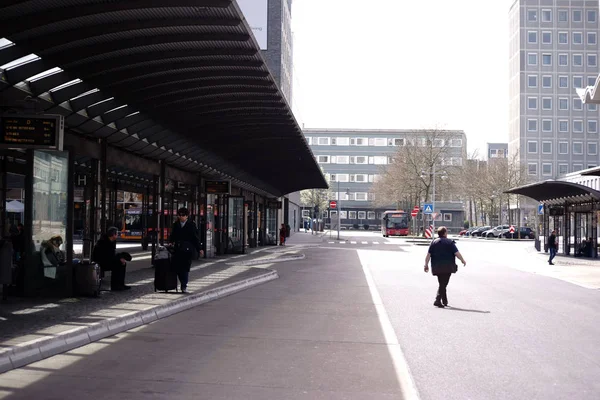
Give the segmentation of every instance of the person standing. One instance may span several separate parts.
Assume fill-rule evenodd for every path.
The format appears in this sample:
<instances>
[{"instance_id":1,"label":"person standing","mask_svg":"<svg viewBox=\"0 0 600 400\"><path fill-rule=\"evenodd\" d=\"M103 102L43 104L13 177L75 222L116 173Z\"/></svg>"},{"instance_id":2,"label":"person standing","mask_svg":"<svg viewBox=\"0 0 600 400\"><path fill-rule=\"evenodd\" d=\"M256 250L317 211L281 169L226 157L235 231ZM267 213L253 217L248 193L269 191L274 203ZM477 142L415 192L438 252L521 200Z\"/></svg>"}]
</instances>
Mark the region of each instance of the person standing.
<instances>
[{"instance_id":1,"label":"person standing","mask_svg":"<svg viewBox=\"0 0 600 400\"><path fill-rule=\"evenodd\" d=\"M452 273L457 271L455 257L459 259L465 267L466 262L458 250L454 241L447 238L447 228L442 226L438 230L438 238L431 242L425 261L424 271L429 273L429 262L431 259L431 267L432 275L437 276L438 280L439 286L435 300L434 305L441 308L448 306L447 287Z\"/></svg>"},{"instance_id":2,"label":"person standing","mask_svg":"<svg viewBox=\"0 0 600 400\"><path fill-rule=\"evenodd\" d=\"M176 271L180 282L182 292L187 294L187 288L192 260L198 257L201 251L201 247L197 229L193 221L189 221L189 213L186 207L178 209L178 220L173 225L169 241L174 246L174 252L172 260L172 264Z\"/></svg>"},{"instance_id":3,"label":"person standing","mask_svg":"<svg viewBox=\"0 0 600 400\"><path fill-rule=\"evenodd\" d=\"M125 285L126 266L127 260L131 261L131 256L126 253L117 253L116 248L118 233L118 228L114 227L110 227L105 234L103 234L94 246L92 257L93 261L97 263L102 271L111 271L111 291L121 291L130 289L131 287Z\"/></svg>"},{"instance_id":4,"label":"person standing","mask_svg":"<svg viewBox=\"0 0 600 400\"><path fill-rule=\"evenodd\" d=\"M548 261L549 265L554 265L552 261L555 257L557 253L558 248L558 244L555 230L553 230L550 235L548 239L548 247L550 255Z\"/></svg>"},{"instance_id":5,"label":"person standing","mask_svg":"<svg viewBox=\"0 0 600 400\"><path fill-rule=\"evenodd\" d=\"M282 246L284 246L285 245L287 229L286 231L286 226L283 222L279 231L280 241L279 245Z\"/></svg>"}]
</instances>

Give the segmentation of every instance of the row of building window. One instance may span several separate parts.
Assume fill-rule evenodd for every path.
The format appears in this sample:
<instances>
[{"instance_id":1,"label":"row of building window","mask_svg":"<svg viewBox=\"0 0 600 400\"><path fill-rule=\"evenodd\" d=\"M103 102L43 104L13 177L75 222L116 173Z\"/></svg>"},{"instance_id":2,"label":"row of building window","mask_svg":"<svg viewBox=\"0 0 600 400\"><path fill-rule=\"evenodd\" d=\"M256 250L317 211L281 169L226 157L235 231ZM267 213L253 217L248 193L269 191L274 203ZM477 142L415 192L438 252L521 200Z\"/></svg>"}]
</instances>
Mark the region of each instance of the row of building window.
<instances>
[{"instance_id":1,"label":"row of building window","mask_svg":"<svg viewBox=\"0 0 600 400\"><path fill-rule=\"evenodd\" d=\"M332 145L337 146L374 146L378 147L391 146L401 146L412 145L427 146L431 144L435 147L442 147L446 146L453 147L463 147L462 139L450 139L446 140L442 139L434 139L432 144L427 142L429 142L427 138L419 138L415 139L407 138L361 138L339 137L307 137L308 145L323 146L328 146Z\"/></svg>"},{"instance_id":2,"label":"row of building window","mask_svg":"<svg viewBox=\"0 0 600 400\"><path fill-rule=\"evenodd\" d=\"M587 142L587 155L598 155L598 142ZM552 154L553 143L549 141L542 141L541 150L541 154ZM572 142L572 154L577 155L583 155L583 142ZM527 152L530 154L538 154L538 141L528 141L527 146ZM569 153L569 142L558 142L558 154L565 155Z\"/></svg>"},{"instance_id":3,"label":"row of building window","mask_svg":"<svg viewBox=\"0 0 600 400\"><path fill-rule=\"evenodd\" d=\"M541 83L541 87L546 88L553 88L553 75L542 75ZM569 88L569 77L565 75L558 75L558 88ZM538 75L528 75L527 79L528 87L531 88L538 88ZM584 80L583 76L573 76L573 88L584 88ZM594 86L597 76L587 76L587 86ZM593 110L596 110L596 104L590 104L593 108ZM592 108L588 109L592 110Z\"/></svg>"},{"instance_id":4,"label":"row of building window","mask_svg":"<svg viewBox=\"0 0 600 400\"><path fill-rule=\"evenodd\" d=\"M355 174L334 173L330 174L325 174L327 179L331 182L345 182L366 183L371 183L376 182L380 179L380 175L374 174Z\"/></svg>"},{"instance_id":5,"label":"row of building window","mask_svg":"<svg viewBox=\"0 0 600 400\"><path fill-rule=\"evenodd\" d=\"M541 53L541 65L546 66L553 66L553 55L548 53ZM584 66L583 62L584 58L584 54L572 54L572 66L580 67ZM596 53L587 53L587 67L598 67L597 55ZM538 53L528 53L527 64L530 66L538 66ZM558 54L558 66L568 66L568 54L564 54L560 53L562 54Z\"/></svg>"},{"instance_id":6,"label":"row of building window","mask_svg":"<svg viewBox=\"0 0 600 400\"><path fill-rule=\"evenodd\" d=\"M343 209L340 213L340 219L361 220L381 220L382 216L382 212L366 211L343 211ZM442 213L436 215L436 221L452 222L452 213ZM339 211L333 210L328 211L326 209L322 214L322 218L329 218L336 219ZM303 210L303 217L310 217L310 210ZM428 215L426 220L431 221L431 215Z\"/></svg>"},{"instance_id":7,"label":"row of building window","mask_svg":"<svg viewBox=\"0 0 600 400\"><path fill-rule=\"evenodd\" d=\"M538 44L538 31L527 31L527 40L528 44ZM552 32L548 31L541 31L541 44L552 44ZM583 32L572 32L572 44L579 45L583 45ZM557 40L559 44L568 44L568 32L557 32ZM597 36L596 32L587 32L587 45L597 45Z\"/></svg>"},{"instance_id":8,"label":"row of building window","mask_svg":"<svg viewBox=\"0 0 600 400\"><path fill-rule=\"evenodd\" d=\"M393 163L393 156L356 156L338 155L338 156L322 155L316 156L317 163L322 164L351 164L366 165L370 164L375 165L385 165ZM462 157L449 157L440 159L441 165L456 166L462 166Z\"/></svg>"},{"instance_id":9,"label":"row of building window","mask_svg":"<svg viewBox=\"0 0 600 400\"><path fill-rule=\"evenodd\" d=\"M553 132L553 119L541 119L541 132ZM572 133L584 133L584 120L572 120ZM558 120L558 132L563 133L570 133L569 126L569 120ZM537 119L528 119L527 124L527 132L538 132L539 128ZM595 120L587 120L587 133L598 133L598 122Z\"/></svg>"},{"instance_id":10,"label":"row of building window","mask_svg":"<svg viewBox=\"0 0 600 400\"><path fill-rule=\"evenodd\" d=\"M489 157L492 158L506 158L508 155L508 150L506 149L490 149L489 153Z\"/></svg>"},{"instance_id":11,"label":"row of building window","mask_svg":"<svg viewBox=\"0 0 600 400\"><path fill-rule=\"evenodd\" d=\"M352 201L373 201L376 197L374 193L364 192L353 192L345 191L343 192L332 192L332 196L334 200L338 200L345 201L343 200Z\"/></svg>"},{"instance_id":12,"label":"row of building window","mask_svg":"<svg viewBox=\"0 0 600 400\"><path fill-rule=\"evenodd\" d=\"M541 173L545 176L553 176L553 163L542 163ZM538 163L528 163L528 175L538 175ZM557 176L566 175L568 172L568 164L558 164ZM584 169L583 164L573 164L573 172L582 170ZM594 164L588 164L586 168L594 168L597 166Z\"/></svg>"},{"instance_id":13,"label":"row of building window","mask_svg":"<svg viewBox=\"0 0 600 400\"><path fill-rule=\"evenodd\" d=\"M541 106L541 110L553 110L553 97L542 97ZM539 108L538 101L538 97L534 96L528 96L527 101L527 108L530 110L536 110ZM562 110L566 111L569 110L569 98L563 97L558 97L558 110ZM583 104L580 98L573 98L572 102L573 110L578 111L583 111ZM590 111L596 111L597 109L596 104L589 104L589 106L595 106L587 109Z\"/></svg>"},{"instance_id":14,"label":"row of building window","mask_svg":"<svg viewBox=\"0 0 600 400\"><path fill-rule=\"evenodd\" d=\"M541 22L553 22L553 9L541 9ZM569 22L569 10L563 9L557 9L557 18L558 22ZM583 18L584 10L580 9L575 9L571 11L572 15L571 22L583 22ZM527 9L527 20L530 22L538 22L538 9ZM588 23L595 23L597 20L597 15L596 10L586 10L586 19Z\"/></svg>"}]
</instances>

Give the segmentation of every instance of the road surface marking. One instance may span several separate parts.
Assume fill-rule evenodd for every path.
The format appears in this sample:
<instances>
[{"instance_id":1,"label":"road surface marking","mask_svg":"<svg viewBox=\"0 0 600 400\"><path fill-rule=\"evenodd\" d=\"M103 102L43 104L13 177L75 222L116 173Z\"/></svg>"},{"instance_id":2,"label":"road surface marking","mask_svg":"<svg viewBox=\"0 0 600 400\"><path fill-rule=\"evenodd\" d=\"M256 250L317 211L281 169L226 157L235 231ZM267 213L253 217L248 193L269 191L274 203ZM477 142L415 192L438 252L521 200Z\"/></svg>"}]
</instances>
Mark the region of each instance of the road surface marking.
<instances>
[{"instance_id":1,"label":"road surface marking","mask_svg":"<svg viewBox=\"0 0 600 400\"><path fill-rule=\"evenodd\" d=\"M366 241L362 241L361 244L368 244L368 242Z\"/></svg>"},{"instance_id":2,"label":"road surface marking","mask_svg":"<svg viewBox=\"0 0 600 400\"><path fill-rule=\"evenodd\" d=\"M379 293L370 271L368 261L373 252L372 251L358 250L358 254L362 265L363 272L365 276L377 314L384 337L396 374L404 400L419 400L420 396L417 389L406 359L401 348L397 337Z\"/></svg>"},{"instance_id":3,"label":"road surface marking","mask_svg":"<svg viewBox=\"0 0 600 400\"><path fill-rule=\"evenodd\" d=\"M328 242L330 244L336 243L332 241Z\"/></svg>"},{"instance_id":4,"label":"road surface marking","mask_svg":"<svg viewBox=\"0 0 600 400\"><path fill-rule=\"evenodd\" d=\"M357 244L357 242L356 241L352 241L349 243L353 244Z\"/></svg>"}]
</instances>

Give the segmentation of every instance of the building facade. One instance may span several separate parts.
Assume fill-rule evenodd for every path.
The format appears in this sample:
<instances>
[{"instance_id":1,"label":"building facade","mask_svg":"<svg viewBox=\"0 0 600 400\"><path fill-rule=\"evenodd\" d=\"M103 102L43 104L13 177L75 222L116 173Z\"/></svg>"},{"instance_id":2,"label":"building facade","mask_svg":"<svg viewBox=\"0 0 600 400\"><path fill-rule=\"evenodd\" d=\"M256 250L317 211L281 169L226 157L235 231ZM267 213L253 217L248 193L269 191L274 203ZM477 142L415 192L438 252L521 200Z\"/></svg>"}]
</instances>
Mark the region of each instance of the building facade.
<instances>
[{"instance_id":1,"label":"building facade","mask_svg":"<svg viewBox=\"0 0 600 400\"><path fill-rule=\"evenodd\" d=\"M376 195L372 190L372 185L391 161L399 146L403 146L410 143L418 143L426 137L426 131L412 130L357 130L329 129L303 129L304 134L319 164L323 169L330 184L333 199L338 201L342 228L367 229L380 229L381 212L401 208L411 208L415 205L403 205L391 204L380 208L374 205ZM442 222L454 230L462 225L464 221L463 203L459 201L443 201L443 193L436 193L436 207L440 214L436 219L436 224ZM463 131L448 131L449 140L442 140L439 145L448 147L448 158L443 161L445 165L461 166L466 160L466 137ZM331 228L337 227L337 211L321 210L322 218L331 218ZM312 217L311 210L305 209L302 217Z\"/></svg>"},{"instance_id":2,"label":"building facade","mask_svg":"<svg viewBox=\"0 0 600 400\"><path fill-rule=\"evenodd\" d=\"M509 113L509 154L517 154L531 181L550 179L600 164L598 127L599 115L598 106L594 104L583 104L575 89L593 85L598 75L598 0L516 0L509 11L510 76L509 85L510 106Z\"/></svg>"},{"instance_id":3,"label":"building facade","mask_svg":"<svg viewBox=\"0 0 600 400\"><path fill-rule=\"evenodd\" d=\"M487 156L488 160L501 159L508 159L508 143L487 143Z\"/></svg>"}]
</instances>

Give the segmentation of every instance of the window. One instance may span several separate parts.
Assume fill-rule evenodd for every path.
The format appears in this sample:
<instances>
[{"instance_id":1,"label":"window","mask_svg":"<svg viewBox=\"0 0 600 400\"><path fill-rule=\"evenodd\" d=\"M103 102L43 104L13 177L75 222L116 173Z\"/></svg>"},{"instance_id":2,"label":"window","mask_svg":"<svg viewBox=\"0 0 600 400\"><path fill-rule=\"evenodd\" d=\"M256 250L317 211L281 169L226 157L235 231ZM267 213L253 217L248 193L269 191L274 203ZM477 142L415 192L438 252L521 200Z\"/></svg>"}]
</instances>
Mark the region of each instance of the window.
<instances>
[{"instance_id":1,"label":"window","mask_svg":"<svg viewBox=\"0 0 600 400\"><path fill-rule=\"evenodd\" d=\"M550 10L542 10L542 22L552 22L552 11Z\"/></svg>"},{"instance_id":2,"label":"window","mask_svg":"<svg viewBox=\"0 0 600 400\"><path fill-rule=\"evenodd\" d=\"M587 20L589 23L593 23L596 22L596 11L594 10L588 10L587 13Z\"/></svg>"},{"instance_id":3,"label":"window","mask_svg":"<svg viewBox=\"0 0 600 400\"><path fill-rule=\"evenodd\" d=\"M559 164L558 167L558 174L560 175L564 175L568 173L568 164Z\"/></svg>"},{"instance_id":4,"label":"window","mask_svg":"<svg viewBox=\"0 0 600 400\"><path fill-rule=\"evenodd\" d=\"M452 214L450 213L444 213L443 216L443 220L446 222L451 222L452 220Z\"/></svg>"},{"instance_id":5,"label":"window","mask_svg":"<svg viewBox=\"0 0 600 400\"><path fill-rule=\"evenodd\" d=\"M369 138L368 140L369 142L369 146L376 146L380 147L383 146L387 146L387 139L385 138Z\"/></svg>"},{"instance_id":6,"label":"window","mask_svg":"<svg viewBox=\"0 0 600 400\"><path fill-rule=\"evenodd\" d=\"M582 22L582 11L580 10L573 10L573 22Z\"/></svg>"},{"instance_id":7,"label":"window","mask_svg":"<svg viewBox=\"0 0 600 400\"><path fill-rule=\"evenodd\" d=\"M573 35L573 44L582 44L583 42L583 37L581 32L574 32Z\"/></svg>"},{"instance_id":8,"label":"window","mask_svg":"<svg viewBox=\"0 0 600 400\"><path fill-rule=\"evenodd\" d=\"M366 219L366 211L359 211L358 214L358 219Z\"/></svg>"},{"instance_id":9,"label":"window","mask_svg":"<svg viewBox=\"0 0 600 400\"><path fill-rule=\"evenodd\" d=\"M559 110L568 110L568 99L566 98L559 98Z\"/></svg>"},{"instance_id":10,"label":"window","mask_svg":"<svg viewBox=\"0 0 600 400\"><path fill-rule=\"evenodd\" d=\"M347 219L347 211L340 211L340 219Z\"/></svg>"},{"instance_id":11,"label":"window","mask_svg":"<svg viewBox=\"0 0 600 400\"><path fill-rule=\"evenodd\" d=\"M558 21L561 22L567 22L568 20L568 11L566 10L559 10L558 13Z\"/></svg>"},{"instance_id":12,"label":"window","mask_svg":"<svg viewBox=\"0 0 600 400\"><path fill-rule=\"evenodd\" d=\"M588 110L591 111L597 111L597 104L587 104Z\"/></svg>"},{"instance_id":13,"label":"window","mask_svg":"<svg viewBox=\"0 0 600 400\"><path fill-rule=\"evenodd\" d=\"M358 201L366 201L367 199L367 193L361 192L357 193L355 193L355 200ZM366 217L361 217L364 218Z\"/></svg>"},{"instance_id":14,"label":"window","mask_svg":"<svg viewBox=\"0 0 600 400\"><path fill-rule=\"evenodd\" d=\"M543 120L542 121L542 131L545 132L551 132L552 130L552 120L545 119Z\"/></svg>"},{"instance_id":15,"label":"window","mask_svg":"<svg viewBox=\"0 0 600 400\"><path fill-rule=\"evenodd\" d=\"M368 212L367 213L367 219L371 220L375 220L375 213L374 211L370 211Z\"/></svg>"},{"instance_id":16,"label":"window","mask_svg":"<svg viewBox=\"0 0 600 400\"><path fill-rule=\"evenodd\" d=\"M350 139L346 137L339 137L341 138L336 138L336 143L332 143L332 144L336 144L338 146L349 146L350 142Z\"/></svg>"},{"instance_id":17,"label":"window","mask_svg":"<svg viewBox=\"0 0 600 400\"><path fill-rule=\"evenodd\" d=\"M552 98L542 98L542 109L547 110L551 110L552 108Z\"/></svg>"},{"instance_id":18,"label":"window","mask_svg":"<svg viewBox=\"0 0 600 400\"><path fill-rule=\"evenodd\" d=\"M543 163L542 166L542 174L546 176L551 175L552 175L552 164L550 163Z\"/></svg>"},{"instance_id":19,"label":"window","mask_svg":"<svg viewBox=\"0 0 600 400\"><path fill-rule=\"evenodd\" d=\"M537 145L538 143L534 141L528 141L528 153L533 154L537 153Z\"/></svg>"},{"instance_id":20,"label":"window","mask_svg":"<svg viewBox=\"0 0 600 400\"><path fill-rule=\"evenodd\" d=\"M588 142L587 145L587 151L588 155L597 155L598 149L598 144L595 142Z\"/></svg>"},{"instance_id":21,"label":"window","mask_svg":"<svg viewBox=\"0 0 600 400\"><path fill-rule=\"evenodd\" d=\"M330 138L326 137L319 137L318 140L318 145L330 145Z\"/></svg>"},{"instance_id":22,"label":"window","mask_svg":"<svg viewBox=\"0 0 600 400\"><path fill-rule=\"evenodd\" d=\"M551 88L552 86L552 76L543 76L542 79L542 84L543 88Z\"/></svg>"},{"instance_id":23,"label":"window","mask_svg":"<svg viewBox=\"0 0 600 400\"><path fill-rule=\"evenodd\" d=\"M535 119L529 119L528 122L528 131L533 132L537 131L537 120Z\"/></svg>"},{"instance_id":24,"label":"window","mask_svg":"<svg viewBox=\"0 0 600 400\"><path fill-rule=\"evenodd\" d=\"M576 133L583 133L583 121L581 120L574 120L573 123L573 132Z\"/></svg>"},{"instance_id":25,"label":"window","mask_svg":"<svg viewBox=\"0 0 600 400\"><path fill-rule=\"evenodd\" d=\"M325 164L330 162L329 156L317 156L317 162Z\"/></svg>"},{"instance_id":26,"label":"window","mask_svg":"<svg viewBox=\"0 0 600 400\"><path fill-rule=\"evenodd\" d=\"M536 22L537 20L537 10L528 10L527 13L527 18L529 22Z\"/></svg>"},{"instance_id":27,"label":"window","mask_svg":"<svg viewBox=\"0 0 600 400\"><path fill-rule=\"evenodd\" d=\"M559 76L559 87L562 88L568 88L568 77L566 76Z\"/></svg>"},{"instance_id":28,"label":"window","mask_svg":"<svg viewBox=\"0 0 600 400\"><path fill-rule=\"evenodd\" d=\"M528 100L528 109L535 110L537 109L537 97L529 97Z\"/></svg>"},{"instance_id":29,"label":"window","mask_svg":"<svg viewBox=\"0 0 600 400\"><path fill-rule=\"evenodd\" d=\"M559 32L558 37L559 44L568 44L568 33L566 32Z\"/></svg>"},{"instance_id":30,"label":"window","mask_svg":"<svg viewBox=\"0 0 600 400\"><path fill-rule=\"evenodd\" d=\"M537 65L537 54L535 53L529 53L528 56L528 65L534 66Z\"/></svg>"},{"instance_id":31,"label":"window","mask_svg":"<svg viewBox=\"0 0 600 400\"><path fill-rule=\"evenodd\" d=\"M350 164L366 164L368 163L368 159L367 156L350 156Z\"/></svg>"},{"instance_id":32,"label":"window","mask_svg":"<svg viewBox=\"0 0 600 400\"><path fill-rule=\"evenodd\" d=\"M462 139L451 139L450 144L451 147L462 147Z\"/></svg>"},{"instance_id":33,"label":"window","mask_svg":"<svg viewBox=\"0 0 600 400\"><path fill-rule=\"evenodd\" d=\"M568 66L568 54L559 54L559 62L558 60L559 66Z\"/></svg>"},{"instance_id":34,"label":"window","mask_svg":"<svg viewBox=\"0 0 600 400\"><path fill-rule=\"evenodd\" d=\"M587 128L588 133L597 133L598 131L598 124L596 120L588 120L588 130Z\"/></svg>"},{"instance_id":35,"label":"window","mask_svg":"<svg viewBox=\"0 0 600 400\"><path fill-rule=\"evenodd\" d=\"M528 43L532 44L536 44L537 42L537 32L535 31L529 31L528 34Z\"/></svg>"},{"instance_id":36,"label":"window","mask_svg":"<svg viewBox=\"0 0 600 400\"><path fill-rule=\"evenodd\" d=\"M529 163L528 166L528 175L537 175L537 164L533 163Z\"/></svg>"},{"instance_id":37,"label":"window","mask_svg":"<svg viewBox=\"0 0 600 400\"><path fill-rule=\"evenodd\" d=\"M583 83L583 77L579 76L575 76L574 78L573 76L573 87L576 88L581 88L584 86Z\"/></svg>"},{"instance_id":38,"label":"window","mask_svg":"<svg viewBox=\"0 0 600 400\"><path fill-rule=\"evenodd\" d=\"M434 139L433 142L433 147L444 147L444 140L442 139Z\"/></svg>"},{"instance_id":39,"label":"window","mask_svg":"<svg viewBox=\"0 0 600 400\"><path fill-rule=\"evenodd\" d=\"M542 64L545 66L551 66L552 64L552 55L550 54L543 54L542 57Z\"/></svg>"},{"instance_id":40,"label":"window","mask_svg":"<svg viewBox=\"0 0 600 400\"><path fill-rule=\"evenodd\" d=\"M594 86L595 84L596 77L594 76L588 76L587 81L587 85L590 86Z\"/></svg>"},{"instance_id":41,"label":"window","mask_svg":"<svg viewBox=\"0 0 600 400\"><path fill-rule=\"evenodd\" d=\"M597 43L597 36L595 32L588 32L587 35L587 41L588 45L596 45Z\"/></svg>"},{"instance_id":42,"label":"window","mask_svg":"<svg viewBox=\"0 0 600 400\"><path fill-rule=\"evenodd\" d=\"M340 182L349 182L349 174L337 174L337 181Z\"/></svg>"},{"instance_id":43,"label":"window","mask_svg":"<svg viewBox=\"0 0 600 400\"><path fill-rule=\"evenodd\" d=\"M368 144L368 140L365 138L350 138L350 145L363 146L367 146Z\"/></svg>"},{"instance_id":44,"label":"window","mask_svg":"<svg viewBox=\"0 0 600 400\"><path fill-rule=\"evenodd\" d=\"M356 211L349 211L349 219L356 219Z\"/></svg>"},{"instance_id":45,"label":"window","mask_svg":"<svg viewBox=\"0 0 600 400\"><path fill-rule=\"evenodd\" d=\"M552 33L550 32L542 32L542 43L545 44L551 44L552 42Z\"/></svg>"},{"instance_id":46,"label":"window","mask_svg":"<svg viewBox=\"0 0 600 400\"><path fill-rule=\"evenodd\" d=\"M582 102L580 98L574 98L573 101L573 109L576 110L582 110L583 108Z\"/></svg>"},{"instance_id":47,"label":"window","mask_svg":"<svg viewBox=\"0 0 600 400\"><path fill-rule=\"evenodd\" d=\"M582 66L583 64L583 56L580 54L574 54L573 57L573 65L576 66Z\"/></svg>"},{"instance_id":48,"label":"window","mask_svg":"<svg viewBox=\"0 0 600 400\"><path fill-rule=\"evenodd\" d=\"M397 138L393 139L393 145L396 146L404 146L405 144L405 139L403 138Z\"/></svg>"},{"instance_id":49,"label":"window","mask_svg":"<svg viewBox=\"0 0 600 400\"><path fill-rule=\"evenodd\" d=\"M574 172L579 171L583 169L583 164L573 164L573 171L571 172Z\"/></svg>"},{"instance_id":50,"label":"window","mask_svg":"<svg viewBox=\"0 0 600 400\"><path fill-rule=\"evenodd\" d=\"M583 153L583 146L582 142L573 142L573 154L576 155L582 155Z\"/></svg>"},{"instance_id":51,"label":"window","mask_svg":"<svg viewBox=\"0 0 600 400\"><path fill-rule=\"evenodd\" d=\"M384 165L388 163L388 159L387 156L376 156L372 157L369 157L369 159L373 158L373 164L380 165ZM370 159L369 161L371 161Z\"/></svg>"},{"instance_id":52,"label":"window","mask_svg":"<svg viewBox=\"0 0 600 400\"><path fill-rule=\"evenodd\" d=\"M545 154L551 154L552 152L552 142L547 141L543 141L545 142L542 142L542 153Z\"/></svg>"},{"instance_id":53,"label":"window","mask_svg":"<svg viewBox=\"0 0 600 400\"><path fill-rule=\"evenodd\" d=\"M337 156L336 159L336 163L339 164L349 164L349 156Z\"/></svg>"},{"instance_id":54,"label":"window","mask_svg":"<svg viewBox=\"0 0 600 400\"><path fill-rule=\"evenodd\" d=\"M309 145L312 145L312 137L306 137L306 140Z\"/></svg>"},{"instance_id":55,"label":"window","mask_svg":"<svg viewBox=\"0 0 600 400\"><path fill-rule=\"evenodd\" d=\"M559 120L559 132L567 133L568 131L568 120Z\"/></svg>"},{"instance_id":56,"label":"window","mask_svg":"<svg viewBox=\"0 0 600 400\"><path fill-rule=\"evenodd\" d=\"M533 88L537 87L537 76L535 75L529 75L528 78L528 87Z\"/></svg>"},{"instance_id":57,"label":"window","mask_svg":"<svg viewBox=\"0 0 600 400\"><path fill-rule=\"evenodd\" d=\"M304 209L302 211L302 216L305 217L310 217L310 210Z\"/></svg>"},{"instance_id":58,"label":"window","mask_svg":"<svg viewBox=\"0 0 600 400\"><path fill-rule=\"evenodd\" d=\"M568 154L568 142L559 142L558 147L558 153L561 154Z\"/></svg>"},{"instance_id":59,"label":"window","mask_svg":"<svg viewBox=\"0 0 600 400\"><path fill-rule=\"evenodd\" d=\"M592 67L596 67L597 65L597 55L595 54L588 54L587 56L587 60L588 66Z\"/></svg>"}]
</instances>

